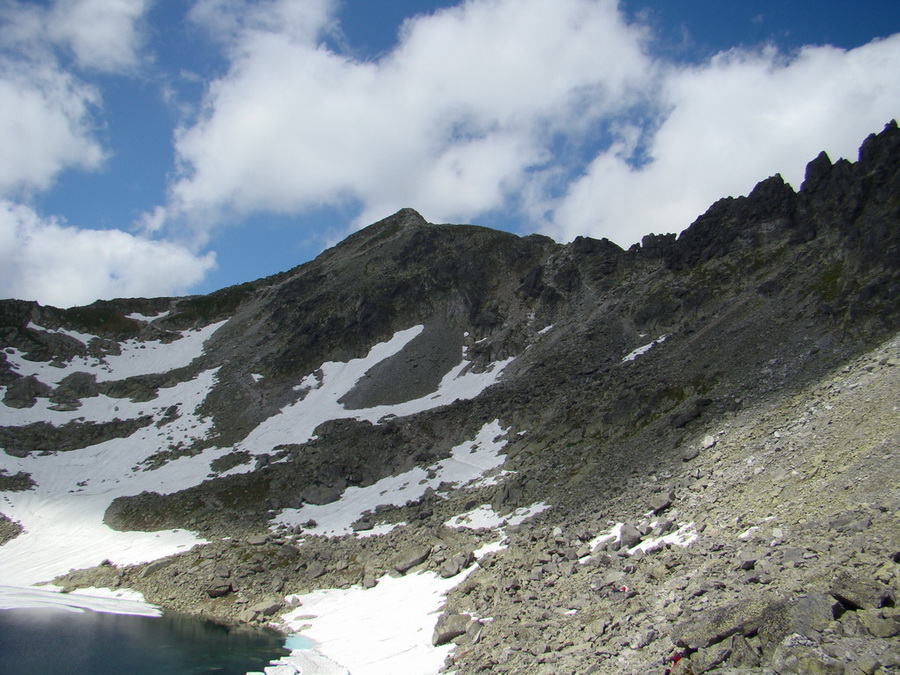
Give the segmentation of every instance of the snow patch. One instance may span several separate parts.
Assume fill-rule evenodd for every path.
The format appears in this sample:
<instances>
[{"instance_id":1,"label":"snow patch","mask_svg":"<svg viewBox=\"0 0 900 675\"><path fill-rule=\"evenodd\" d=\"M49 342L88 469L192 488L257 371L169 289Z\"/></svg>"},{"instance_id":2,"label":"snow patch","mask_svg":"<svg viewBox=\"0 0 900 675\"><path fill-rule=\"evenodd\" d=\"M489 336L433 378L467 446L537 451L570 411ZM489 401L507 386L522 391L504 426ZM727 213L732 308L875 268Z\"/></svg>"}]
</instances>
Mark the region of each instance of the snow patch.
<instances>
[{"instance_id":1,"label":"snow patch","mask_svg":"<svg viewBox=\"0 0 900 675\"><path fill-rule=\"evenodd\" d=\"M135 376L162 373L186 366L202 354L204 343L228 320L224 320L205 327L183 333L181 338L172 342L127 340L119 344L120 353L107 355L102 357L78 356L63 364L30 361L24 358L24 353L16 349L7 350L7 359L13 369L22 376L34 376L45 384L56 385L67 376L75 372L84 372L95 375L98 382L119 380ZM64 334L77 340L87 346L96 336L63 329L52 331L30 324L31 329Z\"/></svg>"},{"instance_id":2,"label":"snow patch","mask_svg":"<svg viewBox=\"0 0 900 675\"><path fill-rule=\"evenodd\" d=\"M507 539L503 538L493 542L491 542L481 546L473 552L474 557L479 560L486 555L508 548Z\"/></svg>"},{"instance_id":3,"label":"snow patch","mask_svg":"<svg viewBox=\"0 0 900 675\"><path fill-rule=\"evenodd\" d=\"M545 502L538 502L526 507L521 507L506 515L497 514L489 504L484 504L464 513L451 518L444 523L445 526L461 529L495 529L510 525L518 525L530 518L550 508Z\"/></svg>"},{"instance_id":4,"label":"snow patch","mask_svg":"<svg viewBox=\"0 0 900 675\"><path fill-rule=\"evenodd\" d=\"M737 536L742 540L746 540L750 538L759 528L758 526L752 526Z\"/></svg>"},{"instance_id":5,"label":"snow patch","mask_svg":"<svg viewBox=\"0 0 900 675\"><path fill-rule=\"evenodd\" d=\"M161 611L156 607L145 602L143 596L136 591L126 590L113 591L109 589L86 588L72 593L63 593L33 588L25 588L6 586L0 586L0 610L15 609L43 609L50 608L73 612L82 612L87 610L108 613L155 617L161 615Z\"/></svg>"},{"instance_id":6,"label":"snow patch","mask_svg":"<svg viewBox=\"0 0 900 675\"><path fill-rule=\"evenodd\" d=\"M181 416L160 428L153 424L140 428L131 435L71 451L15 457L0 452L0 468L11 474L26 471L37 484L30 490L0 494L3 513L24 527L24 533L0 547L0 583L27 585L49 580L70 570L95 566L106 559L120 565L147 562L185 550L206 541L183 529L154 532L117 532L103 523L103 515L115 497L135 495L145 490L166 494L201 483L210 473L210 461L228 453L230 449L211 448L196 456L181 456L154 468L147 464L148 458L169 446L176 450L205 437L211 429L211 421L200 417L197 410L214 384L217 368L202 373L192 380L160 391L153 405L159 422L163 411L174 405Z\"/></svg>"},{"instance_id":7,"label":"snow patch","mask_svg":"<svg viewBox=\"0 0 900 675\"><path fill-rule=\"evenodd\" d=\"M428 488L436 489L441 483L449 483L461 487L481 477L484 473L500 466L504 460L500 453L507 441L501 437L507 432L496 420L483 426L474 440L464 442L453 449L450 457L426 468L416 467L399 475L386 477L367 487L348 487L336 502L324 505L307 504L298 509L284 509L273 521L274 525L296 526L314 519L316 527L306 530L311 534L338 536L353 533L351 525L369 511L373 511L380 505L401 506L421 498Z\"/></svg>"},{"instance_id":8,"label":"snow patch","mask_svg":"<svg viewBox=\"0 0 900 675\"><path fill-rule=\"evenodd\" d=\"M622 363L633 361L639 356L643 355L656 345L665 342L669 335L665 334L655 340L632 351L622 359Z\"/></svg>"},{"instance_id":9,"label":"snow patch","mask_svg":"<svg viewBox=\"0 0 900 675\"><path fill-rule=\"evenodd\" d=\"M636 545L628 550L628 554L632 555L639 550L645 553L653 552L669 545L683 547L687 546L697 539L698 535L693 522L679 524L677 529L665 535L654 537L646 538ZM655 522L650 524L655 527Z\"/></svg>"},{"instance_id":10,"label":"snow patch","mask_svg":"<svg viewBox=\"0 0 900 675\"><path fill-rule=\"evenodd\" d=\"M148 322L163 318L169 315L171 311L166 311L152 315L147 315L140 313L136 312L126 315L126 318L139 321Z\"/></svg>"},{"instance_id":11,"label":"snow patch","mask_svg":"<svg viewBox=\"0 0 900 675\"><path fill-rule=\"evenodd\" d=\"M463 348L461 362L444 376L437 390L420 398L401 403L349 410L339 402L372 367L399 352L425 329L419 325L397 333L388 341L375 345L365 357L344 362L327 362L314 372L306 375L293 390L306 393L300 400L284 408L254 430L235 448L246 450L255 455L269 452L277 445L308 442L313 436L314 430L323 422L335 419L355 419L376 424L387 418L408 416L460 400L472 399L497 381L512 358L492 364L479 374L473 371Z\"/></svg>"},{"instance_id":12,"label":"snow patch","mask_svg":"<svg viewBox=\"0 0 900 675\"><path fill-rule=\"evenodd\" d=\"M436 675L455 645L432 646L432 635L447 592L457 585L466 572L445 580L430 571L399 577L383 576L371 590L355 586L348 589L330 589L288 597L288 602L295 598L301 602L301 607L282 617L288 627L310 638L315 644L314 650L342 666L355 675L395 675L399 673L414 673L418 675Z\"/></svg>"},{"instance_id":13,"label":"snow patch","mask_svg":"<svg viewBox=\"0 0 900 675\"><path fill-rule=\"evenodd\" d=\"M686 547L699 537L693 522L686 523L680 523L676 529L663 535L652 537L646 537L634 546L626 550L628 555L633 555L640 550L644 553L652 552L668 546L675 546ZM593 552L609 543L621 539L621 533L624 523L620 522L614 524L611 528L598 534L592 539L587 544ZM649 523L649 527L654 528L659 524L659 520L654 520ZM589 560L590 556L581 557L580 561L583 565Z\"/></svg>"}]
</instances>

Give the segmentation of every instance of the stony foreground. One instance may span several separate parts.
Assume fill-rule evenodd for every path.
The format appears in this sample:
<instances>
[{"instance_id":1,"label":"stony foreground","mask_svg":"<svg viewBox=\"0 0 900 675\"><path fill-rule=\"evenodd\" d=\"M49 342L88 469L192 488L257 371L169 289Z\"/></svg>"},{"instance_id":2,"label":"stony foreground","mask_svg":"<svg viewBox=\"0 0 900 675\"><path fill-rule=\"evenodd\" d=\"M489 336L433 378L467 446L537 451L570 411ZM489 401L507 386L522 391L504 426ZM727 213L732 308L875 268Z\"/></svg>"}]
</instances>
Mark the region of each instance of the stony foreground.
<instances>
[{"instance_id":1,"label":"stony foreground","mask_svg":"<svg viewBox=\"0 0 900 675\"><path fill-rule=\"evenodd\" d=\"M574 516L553 508L520 525L507 527L506 548L484 556L450 595L435 632L435 643L456 642L449 667L459 673L690 673L884 673L900 671L900 610L894 605L900 592L900 488L897 483L900 439L900 337L849 364L816 385L785 399L738 411L719 426L697 432L678 464L631 480L602 511ZM82 585L124 585L142 591L152 601L176 609L202 612L221 620L268 622L292 607L282 600L288 594L326 586L373 585L382 573L403 574L431 568L449 577L475 562L470 552L495 534L488 530L473 533L447 528L428 534L406 527L393 538L314 540L295 546L291 536L263 536L209 545L176 558L122 570L111 567L73 574L62 581ZM691 536L688 544L668 543L644 552L641 545L680 528ZM422 518L420 504L401 516Z\"/></svg>"}]
</instances>

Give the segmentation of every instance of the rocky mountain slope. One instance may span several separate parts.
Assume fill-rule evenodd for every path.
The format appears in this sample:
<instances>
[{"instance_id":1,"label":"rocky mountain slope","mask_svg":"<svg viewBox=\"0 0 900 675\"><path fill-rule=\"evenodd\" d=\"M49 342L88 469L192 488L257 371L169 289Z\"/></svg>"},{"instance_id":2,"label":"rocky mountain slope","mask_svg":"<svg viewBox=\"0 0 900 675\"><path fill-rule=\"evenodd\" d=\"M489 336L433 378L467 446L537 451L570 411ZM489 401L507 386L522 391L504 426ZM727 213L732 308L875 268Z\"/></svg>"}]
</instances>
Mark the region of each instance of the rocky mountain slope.
<instances>
[{"instance_id":1,"label":"rocky mountain slope","mask_svg":"<svg viewBox=\"0 0 900 675\"><path fill-rule=\"evenodd\" d=\"M746 197L721 199L680 235L650 235L629 250L584 237L564 246L541 236L520 237L470 225L429 225L414 210L402 210L289 272L201 297L115 300L66 311L21 301L0 302L0 514L0 584L133 589L165 608L250 624L277 621L316 640L319 672L435 672L443 663L454 672L577 673L874 673L900 670L900 557L898 437L900 425L900 131L893 122L863 142L857 162L816 157L797 193L777 176L763 181ZM421 622L383 628L409 639L381 656L359 661L328 634L327 599L402 598ZM377 602L373 630L397 618ZM414 610L412 597L435 600Z\"/></svg>"}]
</instances>

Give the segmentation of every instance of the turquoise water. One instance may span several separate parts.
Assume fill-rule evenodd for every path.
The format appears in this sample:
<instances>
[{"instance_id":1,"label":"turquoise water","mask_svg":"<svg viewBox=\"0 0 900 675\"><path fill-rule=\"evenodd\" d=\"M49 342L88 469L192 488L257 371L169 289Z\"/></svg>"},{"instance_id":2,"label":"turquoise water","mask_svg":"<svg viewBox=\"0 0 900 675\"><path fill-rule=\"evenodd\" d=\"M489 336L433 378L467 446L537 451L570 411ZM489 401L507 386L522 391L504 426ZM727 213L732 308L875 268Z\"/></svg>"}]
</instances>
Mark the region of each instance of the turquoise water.
<instances>
[{"instance_id":1,"label":"turquoise water","mask_svg":"<svg viewBox=\"0 0 900 675\"><path fill-rule=\"evenodd\" d=\"M76 613L44 609L16 609L0 611L0 673L7 675L40 673L44 675L197 675L202 674L243 675L249 671L262 671L271 661L287 654L284 636L272 630L244 628L232 629L191 617L168 614L158 618L129 616L90 612ZM290 649L308 648L312 643L301 636L291 636Z\"/></svg>"},{"instance_id":2,"label":"turquoise water","mask_svg":"<svg viewBox=\"0 0 900 675\"><path fill-rule=\"evenodd\" d=\"M316 645L313 641L303 635L294 634L287 636L284 646L290 650L304 650L311 649Z\"/></svg>"}]
</instances>

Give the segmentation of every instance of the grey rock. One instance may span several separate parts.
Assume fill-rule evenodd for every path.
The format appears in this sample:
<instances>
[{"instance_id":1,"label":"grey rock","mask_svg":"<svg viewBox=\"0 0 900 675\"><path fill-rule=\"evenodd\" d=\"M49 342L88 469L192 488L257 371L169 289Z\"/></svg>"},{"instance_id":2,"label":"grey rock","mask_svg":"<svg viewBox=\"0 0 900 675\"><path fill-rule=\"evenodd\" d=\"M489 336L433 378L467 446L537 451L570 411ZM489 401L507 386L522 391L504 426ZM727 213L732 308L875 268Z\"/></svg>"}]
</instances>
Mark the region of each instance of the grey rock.
<instances>
[{"instance_id":1,"label":"grey rock","mask_svg":"<svg viewBox=\"0 0 900 675\"><path fill-rule=\"evenodd\" d=\"M278 599L270 599L258 603L248 608L255 614L262 616L272 616L284 607L284 605L282 601Z\"/></svg>"},{"instance_id":2,"label":"grey rock","mask_svg":"<svg viewBox=\"0 0 900 675\"><path fill-rule=\"evenodd\" d=\"M758 632L763 651L769 653L777 647L786 636L795 634L811 640L819 639L822 632L834 622L836 611L836 601L825 593L810 594L789 600L782 600L774 603L765 608L760 619Z\"/></svg>"},{"instance_id":3,"label":"grey rock","mask_svg":"<svg viewBox=\"0 0 900 675\"><path fill-rule=\"evenodd\" d=\"M216 583L206 587L205 590L206 595L210 598L217 598L225 596L232 592L232 587L230 583Z\"/></svg>"},{"instance_id":4,"label":"grey rock","mask_svg":"<svg viewBox=\"0 0 900 675\"><path fill-rule=\"evenodd\" d=\"M432 644L435 646L441 646L465 634L472 622L471 616L467 614L452 614L444 613L438 620L432 638Z\"/></svg>"},{"instance_id":5,"label":"grey rock","mask_svg":"<svg viewBox=\"0 0 900 675\"><path fill-rule=\"evenodd\" d=\"M780 675L845 675L844 663L830 656L816 643L798 634L790 634L777 647L771 661L772 669Z\"/></svg>"},{"instance_id":6,"label":"grey rock","mask_svg":"<svg viewBox=\"0 0 900 675\"><path fill-rule=\"evenodd\" d=\"M449 578L455 576L472 564L475 558L473 552L466 552L454 556L442 564L439 570L439 574L444 578Z\"/></svg>"},{"instance_id":7,"label":"grey rock","mask_svg":"<svg viewBox=\"0 0 900 675\"><path fill-rule=\"evenodd\" d=\"M431 546L415 545L406 548L397 555L393 561L392 566L399 574L404 574L412 568L426 561L431 552Z\"/></svg>"},{"instance_id":8,"label":"grey rock","mask_svg":"<svg viewBox=\"0 0 900 675\"><path fill-rule=\"evenodd\" d=\"M900 614L897 610L891 609L889 610L862 610L855 613L858 615L860 623L868 634L878 638L891 638L900 635Z\"/></svg>"},{"instance_id":9,"label":"grey rock","mask_svg":"<svg viewBox=\"0 0 900 675\"><path fill-rule=\"evenodd\" d=\"M894 604L893 592L890 588L873 581L862 579L847 572L840 572L835 578L830 589L830 593L843 604L851 609L875 609Z\"/></svg>"},{"instance_id":10,"label":"grey rock","mask_svg":"<svg viewBox=\"0 0 900 675\"><path fill-rule=\"evenodd\" d=\"M630 548L640 543L642 536L639 530L632 523L625 523L620 530L619 541L622 548Z\"/></svg>"},{"instance_id":11,"label":"grey rock","mask_svg":"<svg viewBox=\"0 0 900 675\"><path fill-rule=\"evenodd\" d=\"M320 485L308 487L302 491L301 498L307 502L316 505L324 505L335 502L340 498L342 491L335 487L331 487Z\"/></svg>"},{"instance_id":12,"label":"grey rock","mask_svg":"<svg viewBox=\"0 0 900 675\"><path fill-rule=\"evenodd\" d=\"M737 633L750 634L754 633L759 629L763 610L768 606L762 597L745 600L733 601L716 608L712 608L678 623L672 627L672 640L677 646L695 649L706 648Z\"/></svg>"},{"instance_id":13,"label":"grey rock","mask_svg":"<svg viewBox=\"0 0 900 675\"><path fill-rule=\"evenodd\" d=\"M650 508L654 514L658 514L667 509L671 506L675 499L675 491L670 491L665 493L660 493L653 496L650 501Z\"/></svg>"},{"instance_id":14,"label":"grey rock","mask_svg":"<svg viewBox=\"0 0 900 675\"><path fill-rule=\"evenodd\" d=\"M168 566L175 561L171 559L162 559L146 564L141 574L142 577L148 577L160 570Z\"/></svg>"},{"instance_id":15,"label":"grey rock","mask_svg":"<svg viewBox=\"0 0 900 675\"><path fill-rule=\"evenodd\" d=\"M306 574L309 579L315 579L324 575L326 571L325 567L322 563L317 561L313 561L308 564L306 568Z\"/></svg>"}]
</instances>

